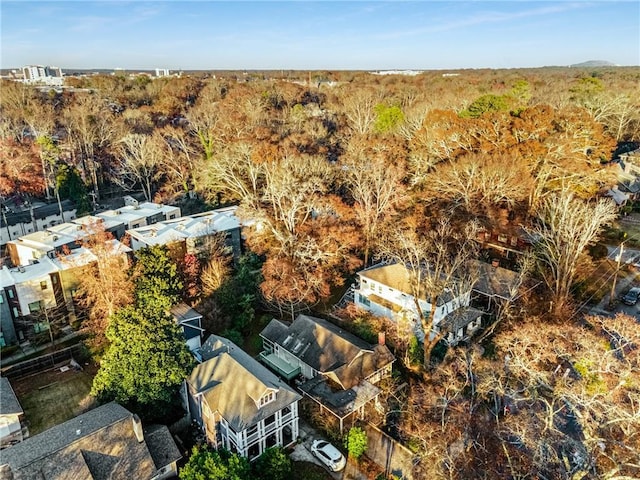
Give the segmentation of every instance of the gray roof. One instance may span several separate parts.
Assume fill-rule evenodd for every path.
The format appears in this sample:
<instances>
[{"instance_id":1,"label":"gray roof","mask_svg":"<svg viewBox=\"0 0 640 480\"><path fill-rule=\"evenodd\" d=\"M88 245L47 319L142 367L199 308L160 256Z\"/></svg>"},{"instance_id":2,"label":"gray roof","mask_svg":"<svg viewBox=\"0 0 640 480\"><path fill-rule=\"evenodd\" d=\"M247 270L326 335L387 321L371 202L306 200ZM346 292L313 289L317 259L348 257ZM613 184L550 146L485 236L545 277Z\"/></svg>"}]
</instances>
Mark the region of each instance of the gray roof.
<instances>
[{"instance_id":1,"label":"gray roof","mask_svg":"<svg viewBox=\"0 0 640 480\"><path fill-rule=\"evenodd\" d=\"M446 316L440 324L446 331L456 333L459 329L463 328L483 315L483 312L471 307L461 307Z\"/></svg>"},{"instance_id":2,"label":"gray roof","mask_svg":"<svg viewBox=\"0 0 640 480\"><path fill-rule=\"evenodd\" d=\"M157 469L161 469L163 467L181 459L182 457L168 428L164 425L154 424L144 429L144 437L151 456Z\"/></svg>"},{"instance_id":3,"label":"gray roof","mask_svg":"<svg viewBox=\"0 0 640 480\"><path fill-rule=\"evenodd\" d=\"M24 413L14 392L9 381L6 377L0 377L0 415L20 414Z\"/></svg>"},{"instance_id":4,"label":"gray roof","mask_svg":"<svg viewBox=\"0 0 640 480\"><path fill-rule=\"evenodd\" d=\"M373 345L325 320L300 314L289 327L274 318L261 333L262 337L279 345L308 365L319 372L328 376L333 380L341 385L343 389L348 389L386 365L393 362L395 358L385 345Z\"/></svg>"},{"instance_id":5,"label":"gray roof","mask_svg":"<svg viewBox=\"0 0 640 480\"><path fill-rule=\"evenodd\" d=\"M202 314L198 312L184 303L179 303L171 308L170 313L177 319L178 323L180 323L191 320L202 318Z\"/></svg>"},{"instance_id":6,"label":"gray roof","mask_svg":"<svg viewBox=\"0 0 640 480\"><path fill-rule=\"evenodd\" d=\"M201 393L212 411L218 411L237 433L271 415L301 398L298 394L274 374L232 342L222 337L211 335L200 350L205 361L194 368L187 381L197 392ZM276 391L276 400L258 408L256 403L269 390Z\"/></svg>"},{"instance_id":7,"label":"gray roof","mask_svg":"<svg viewBox=\"0 0 640 480\"><path fill-rule=\"evenodd\" d=\"M478 278L473 287L473 291L491 297L498 297L507 300L513 300L519 296L518 290L521 282L518 273L501 267L495 267L485 262L479 261L473 261L478 271Z\"/></svg>"},{"instance_id":8,"label":"gray roof","mask_svg":"<svg viewBox=\"0 0 640 480\"><path fill-rule=\"evenodd\" d=\"M528 291L536 287L541 282L528 277L522 280L520 278L520 273L500 267L494 267L486 262L478 261L474 261L479 273L478 278L473 287L474 292L490 297L499 298L510 301L516 300L524 291Z\"/></svg>"},{"instance_id":9,"label":"gray roof","mask_svg":"<svg viewBox=\"0 0 640 480\"><path fill-rule=\"evenodd\" d=\"M305 394L321 404L324 407L330 410L337 416L343 418L352 413L376 398L380 394L382 390L369 382L365 381L347 390L334 390L324 376L318 376L301 385L300 388Z\"/></svg>"},{"instance_id":10,"label":"gray roof","mask_svg":"<svg viewBox=\"0 0 640 480\"><path fill-rule=\"evenodd\" d=\"M11 469L14 480L40 479L44 480L83 479L108 480L123 479L150 479L158 472L145 442L138 442L133 429L132 414L122 406L112 402L101 406L5 449L0 452L0 465L8 464Z\"/></svg>"},{"instance_id":11,"label":"gray roof","mask_svg":"<svg viewBox=\"0 0 640 480\"><path fill-rule=\"evenodd\" d=\"M5 220L11 226L21 223L28 223L32 221L30 210L23 210L12 213L5 213L4 215L0 215L0 227L6 227ZM54 203L33 208L33 217L36 219L42 219L52 215L59 215L60 211L59 207L57 203ZM68 200L61 201L63 212L68 212L73 210L76 208L74 203Z\"/></svg>"}]
</instances>

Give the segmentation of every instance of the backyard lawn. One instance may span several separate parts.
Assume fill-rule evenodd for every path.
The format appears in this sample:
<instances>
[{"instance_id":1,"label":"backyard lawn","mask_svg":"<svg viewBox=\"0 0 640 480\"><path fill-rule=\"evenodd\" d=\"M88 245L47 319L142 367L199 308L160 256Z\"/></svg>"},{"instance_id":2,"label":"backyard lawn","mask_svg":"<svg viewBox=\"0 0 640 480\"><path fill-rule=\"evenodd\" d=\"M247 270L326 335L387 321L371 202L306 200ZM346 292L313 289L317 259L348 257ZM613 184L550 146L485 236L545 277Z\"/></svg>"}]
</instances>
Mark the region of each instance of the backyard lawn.
<instances>
[{"instance_id":1,"label":"backyard lawn","mask_svg":"<svg viewBox=\"0 0 640 480\"><path fill-rule=\"evenodd\" d=\"M14 390L24 411L31 436L72 418L96 406L95 399L89 395L93 379L93 372L85 370L80 372L71 370L65 372L55 369L12 382Z\"/></svg>"}]
</instances>

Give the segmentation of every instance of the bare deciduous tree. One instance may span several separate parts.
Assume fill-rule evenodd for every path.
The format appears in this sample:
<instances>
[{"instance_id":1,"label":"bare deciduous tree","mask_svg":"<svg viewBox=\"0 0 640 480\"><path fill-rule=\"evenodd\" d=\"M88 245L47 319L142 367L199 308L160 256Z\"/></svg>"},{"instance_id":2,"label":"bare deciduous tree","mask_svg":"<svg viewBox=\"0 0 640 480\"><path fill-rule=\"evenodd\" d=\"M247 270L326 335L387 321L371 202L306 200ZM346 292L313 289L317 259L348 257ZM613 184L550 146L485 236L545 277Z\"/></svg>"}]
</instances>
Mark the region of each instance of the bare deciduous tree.
<instances>
[{"instance_id":1,"label":"bare deciduous tree","mask_svg":"<svg viewBox=\"0 0 640 480\"><path fill-rule=\"evenodd\" d=\"M401 163L390 161L387 157L387 152L368 149L366 146L352 140L347 149L343 171L347 186L355 202L354 209L359 222L363 229L364 243L364 265L368 265L371 248L382 224L393 212L396 205L403 200L404 193L404 186L402 181L405 171Z\"/></svg>"},{"instance_id":2,"label":"bare deciduous tree","mask_svg":"<svg viewBox=\"0 0 640 480\"><path fill-rule=\"evenodd\" d=\"M151 202L154 192L154 181L158 178L165 141L159 134L150 135L138 134L129 134L120 140L119 147L119 155L117 159L117 169L113 178L115 182L127 190L132 190L137 184L141 187L146 200Z\"/></svg>"},{"instance_id":3,"label":"bare deciduous tree","mask_svg":"<svg viewBox=\"0 0 640 480\"><path fill-rule=\"evenodd\" d=\"M611 200L603 199L590 203L574 198L570 193L549 195L541 204L537 212L538 220L530 231L536 238L538 257L545 267L545 279L547 284L554 296L554 307L558 313L568 304L570 293L570 288L575 279L579 257L588 245L595 241L603 226L611 222L616 216L615 206Z\"/></svg>"},{"instance_id":4,"label":"bare deciduous tree","mask_svg":"<svg viewBox=\"0 0 640 480\"><path fill-rule=\"evenodd\" d=\"M478 246L476 241L477 227L474 223L469 223L463 231L454 228L448 220L442 220L422 234L411 228L399 228L391 233L381 247L381 257L404 265L409 273L411 293L414 299L416 310L425 335L424 346L425 366L429 366L431 352L435 345L449 332L443 327L439 328L433 323L439 300L448 296L449 300L463 298L469 294L472 286L475 282L477 273L469 261L475 257ZM426 299L430 305L429 312L423 312L419 299Z\"/></svg>"}]
</instances>

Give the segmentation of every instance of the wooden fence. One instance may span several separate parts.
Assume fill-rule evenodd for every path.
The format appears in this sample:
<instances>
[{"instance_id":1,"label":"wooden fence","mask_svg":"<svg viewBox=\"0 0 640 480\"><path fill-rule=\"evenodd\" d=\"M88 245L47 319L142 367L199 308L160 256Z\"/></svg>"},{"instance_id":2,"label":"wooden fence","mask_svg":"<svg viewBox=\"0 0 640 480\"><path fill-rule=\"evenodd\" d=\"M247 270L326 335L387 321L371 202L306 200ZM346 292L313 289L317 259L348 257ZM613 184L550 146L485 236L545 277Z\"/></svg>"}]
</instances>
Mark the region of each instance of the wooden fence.
<instances>
[{"instance_id":1,"label":"wooden fence","mask_svg":"<svg viewBox=\"0 0 640 480\"><path fill-rule=\"evenodd\" d=\"M81 347L80 343L48 354L43 355L8 366L1 369L2 376L13 380L20 379L33 374L52 369L61 364L67 364L72 358L76 358L80 355Z\"/></svg>"}]
</instances>

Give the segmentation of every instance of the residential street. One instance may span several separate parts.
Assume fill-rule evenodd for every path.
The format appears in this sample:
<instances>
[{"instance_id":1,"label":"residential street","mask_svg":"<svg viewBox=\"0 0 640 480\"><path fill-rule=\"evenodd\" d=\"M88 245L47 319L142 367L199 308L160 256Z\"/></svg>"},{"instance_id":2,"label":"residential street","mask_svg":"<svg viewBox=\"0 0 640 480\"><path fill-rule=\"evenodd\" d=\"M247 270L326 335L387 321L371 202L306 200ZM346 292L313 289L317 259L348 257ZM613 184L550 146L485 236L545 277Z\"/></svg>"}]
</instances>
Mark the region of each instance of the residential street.
<instances>
[{"instance_id":1,"label":"residential street","mask_svg":"<svg viewBox=\"0 0 640 480\"><path fill-rule=\"evenodd\" d=\"M589 309L589 313L596 315L612 316L619 312L636 317L640 322L640 301L638 304L631 306L626 305L619 300L620 296L634 286L640 286L640 271L634 275L630 275L622 279L618 278L616 285L613 304L614 308L609 310L610 295L605 295L598 305ZM621 263L630 265L630 268L640 268L640 250L624 248ZM620 249L615 247L608 247L609 251L609 259L617 261Z\"/></svg>"}]
</instances>

